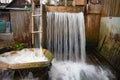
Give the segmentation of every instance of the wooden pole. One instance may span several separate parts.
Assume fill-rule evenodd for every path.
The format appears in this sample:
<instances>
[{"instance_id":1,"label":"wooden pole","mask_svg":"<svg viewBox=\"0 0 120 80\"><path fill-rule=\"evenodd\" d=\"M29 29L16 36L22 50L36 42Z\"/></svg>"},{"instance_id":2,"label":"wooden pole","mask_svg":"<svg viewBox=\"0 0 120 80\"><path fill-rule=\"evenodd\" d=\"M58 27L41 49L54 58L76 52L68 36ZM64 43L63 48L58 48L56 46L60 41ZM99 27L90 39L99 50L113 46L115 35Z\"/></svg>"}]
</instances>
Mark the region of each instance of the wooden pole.
<instances>
[{"instance_id":1,"label":"wooden pole","mask_svg":"<svg viewBox=\"0 0 120 80\"><path fill-rule=\"evenodd\" d=\"M34 30L34 17L32 16L32 22L31 20L32 28L32 33ZM35 15L34 14L34 8L35 4L33 0L32 1L32 15ZM32 45L34 45L34 34L32 34Z\"/></svg>"}]
</instances>

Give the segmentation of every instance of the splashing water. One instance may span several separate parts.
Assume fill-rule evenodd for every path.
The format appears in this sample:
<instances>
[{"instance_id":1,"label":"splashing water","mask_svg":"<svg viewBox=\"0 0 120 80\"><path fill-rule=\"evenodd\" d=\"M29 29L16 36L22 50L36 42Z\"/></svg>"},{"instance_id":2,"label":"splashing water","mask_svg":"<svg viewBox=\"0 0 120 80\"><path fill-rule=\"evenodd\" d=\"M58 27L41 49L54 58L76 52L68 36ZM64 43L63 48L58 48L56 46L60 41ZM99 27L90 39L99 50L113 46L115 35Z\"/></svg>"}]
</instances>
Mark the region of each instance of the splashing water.
<instances>
[{"instance_id":1,"label":"splashing water","mask_svg":"<svg viewBox=\"0 0 120 80\"><path fill-rule=\"evenodd\" d=\"M14 71L9 70L11 71L6 71L0 70L0 80L13 80L14 76Z\"/></svg>"},{"instance_id":2,"label":"splashing water","mask_svg":"<svg viewBox=\"0 0 120 80\"><path fill-rule=\"evenodd\" d=\"M49 74L50 74L51 80L109 80L109 76L114 77L109 70L104 70L100 67L95 67L94 65L90 65L82 63L77 63L69 61L65 62L67 61L63 62L54 62L52 66L51 70Z\"/></svg>"},{"instance_id":3,"label":"splashing water","mask_svg":"<svg viewBox=\"0 0 120 80\"><path fill-rule=\"evenodd\" d=\"M45 54L40 53L40 50L39 49L35 49L35 51L31 51L30 49L24 49L20 51L18 51L14 54L11 54L11 52L7 52L3 54L3 57L1 54L0 59L0 61L2 61L9 64L15 64L24 63L37 62L43 62L49 60L43 55Z\"/></svg>"},{"instance_id":4,"label":"splashing water","mask_svg":"<svg viewBox=\"0 0 120 80\"><path fill-rule=\"evenodd\" d=\"M21 80L39 80L39 78L35 78L33 77L33 73L31 72L29 72L27 76Z\"/></svg>"},{"instance_id":5,"label":"splashing water","mask_svg":"<svg viewBox=\"0 0 120 80\"><path fill-rule=\"evenodd\" d=\"M97 67L93 65L89 65L84 61L86 61L85 42L85 32L84 17L82 12L78 13L66 13L52 12L48 12L47 15L47 49L53 52L54 53L55 61L54 60L50 71L49 74L51 80L109 80L109 76L113 77L113 76L109 70L104 70L100 67Z\"/></svg>"}]
</instances>

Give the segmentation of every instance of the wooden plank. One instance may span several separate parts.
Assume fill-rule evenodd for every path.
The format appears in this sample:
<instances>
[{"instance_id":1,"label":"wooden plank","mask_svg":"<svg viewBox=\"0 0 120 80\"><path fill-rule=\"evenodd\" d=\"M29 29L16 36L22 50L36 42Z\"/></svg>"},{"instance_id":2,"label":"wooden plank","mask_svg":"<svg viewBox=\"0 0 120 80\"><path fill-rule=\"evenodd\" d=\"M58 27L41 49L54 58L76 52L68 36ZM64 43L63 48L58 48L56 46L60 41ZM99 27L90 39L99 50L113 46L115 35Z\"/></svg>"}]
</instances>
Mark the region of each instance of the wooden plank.
<instances>
[{"instance_id":1,"label":"wooden plank","mask_svg":"<svg viewBox=\"0 0 120 80\"><path fill-rule=\"evenodd\" d=\"M75 5L86 5L87 3L87 1L85 0L73 0L75 1Z\"/></svg>"},{"instance_id":2,"label":"wooden plank","mask_svg":"<svg viewBox=\"0 0 120 80\"><path fill-rule=\"evenodd\" d=\"M120 9L119 11L120 4L120 0L104 0L104 5L102 6L104 6L103 10L104 12L104 16L108 16L119 17L120 15Z\"/></svg>"},{"instance_id":3,"label":"wooden plank","mask_svg":"<svg viewBox=\"0 0 120 80\"><path fill-rule=\"evenodd\" d=\"M35 62L31 63L26 63L14 64L9 64L8 69L19 69L32 68L41 67L45 67L49 65L49 63L47 62Z\"/></svg>"},{"instance_id":4,"label":"wooden plank","mask_svg":"<svg viewBox=\"0 0 120 80\"><path fill-rule=\"evenodd\" d=\"M33 32L34 30L34 20L33 16L31 18L32 30ZM34 10L35 4L36 3L32 2L32 15L35 15L34 14ZM32 33L32 45L34 45L34 35Z\"/></svg>"},{"instance_id":5,"label":"wooden plank","mask_svg":"<svg viewBox=\"0 0 120 80\"><path fill-rule=\"evenodd\" d=\"M13 29L13 36L15 41L20 42L31 42L30 31L30 11L25 11L11 10L10 12L11 16L11 20Z\"/></svg>"},{"instance_id":6,"label":"wooden plank","mask_svg":"<svg viewBox=\"0 0 120 80\"><path fill-rule=\"evenodd\" d=\"M31 15L34 16L42 16L42 14L34 14L36 15Z\"/></svg>"},{"instance_id":7,"label":"wooden plank","mask_svg":"<svg viewBox=\"0 0 120 80\"><path fill-rule=\"evenodd\" d=\"M35 33L42 33L42 31L32 31L33 35Z\"/></svg>"},{"instance_id":8,"label":"wooden plank","mask_svg":"<svg viewBox=\"0 0 120 80\"><path fill-rule=\"evenodd\" d=\"M99 38L99 34L100 24L100 15L96 14L98 15L94 14L88 14L86 18L86 24L85 22L86 26L86 34L87 46L97 47Z\"/></svg>"},{"instance_id":9,"label":"wooden plank","mask_svg":"<svg viewBox=\"0 0 120 80\"><path fill-rule=\"evenodd\" d=\"M103 6L100 4L95 4L97 5L92 4L88 4L87 7L87 13L89 14L90 13L97 14L101 14L102 8Z\"/></svg>"},{"instance_id":10,"label":"wooden plank","mask_svg":"<svg viewBox=\"0 0 120 80\"><path fill-rule=\"evenodd\" d=\"M49 12L82 12L80 11L84 12L85 10L85 6L74 6L76 7L70 6L45 6L46 11Z\"/></svg>"}]
</instances>

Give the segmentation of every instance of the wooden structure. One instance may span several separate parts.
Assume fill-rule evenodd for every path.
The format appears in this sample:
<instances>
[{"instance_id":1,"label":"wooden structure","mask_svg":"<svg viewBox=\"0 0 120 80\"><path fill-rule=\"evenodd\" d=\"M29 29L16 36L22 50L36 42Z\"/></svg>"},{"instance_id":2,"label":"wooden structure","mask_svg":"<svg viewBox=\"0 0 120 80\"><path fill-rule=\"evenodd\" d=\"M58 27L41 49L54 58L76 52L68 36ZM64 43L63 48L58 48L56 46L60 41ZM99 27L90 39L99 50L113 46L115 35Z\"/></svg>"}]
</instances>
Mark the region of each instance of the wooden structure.
<instances>
[{"instance_id":1,"label":"wooden structure","mask_svg":"<svg viewBox=\"0 0 120 80\"><path fill-rule=\"evenodd\" d=\"M118 17L111 17L113 18L106 17L102 17L101 20L100 32L99 37L100 35L99 40L99 51L101 55L105 57L107 61L113 65L114 65L114 67L120 74L120 53L119 55L120 51L120 33L119 29L120 31L120 25L119 27L120 23L120 18Z\"/></svg>"},{"instance_id":2,"label":"wooden structure","mask_svg":"<svg viewBox=\"0 0 120 80\"><path fill-rule=\"evenodd\" d=\"M15 41L20 42L31 43L30 27L30 11L20 10L11 10L10 13L13 30L13 34L14 38Z\"/></svg>"},{"instance_id":3,"label":"wooden structure","mask_svg":"<svg viewBox=\"0 0 120 80\"><path fill-rule=\"evenodd\" d=\"M1 80L3 79L5 75L3 74L9 73L8 76L7 75L5 79L8 78L6 79L11 79L12 77L12 80L22 80L24 77L25 79L26 80L26 77L30 74L28 73L32 73L34 75L30 76L30 79L44 80L48 80L49 79L48 72L49 69L51 65L51 62L53 58L53 54L49 51L45 49L42 49L43 53L44 54L47 59L48 57L48 61L42 62L36 62L24 63L10 64L3 62L0 61L0 73L3 73L0 75L0 80ZM9 55L8 53L9 56L14 54L18 51L11 51ZM5 54L1 54L0 56L8 56ZM29 48L29 49L33 51L33 48ZM9 76L10 74L10 78ZM2 69L2 72L1 71Z\"/></svg>"},{"instance_id":4,"label":"wooden structure","mask_svg":"<svg viewBox=\"0 0 120 80\"><path fill-rule=\"evenodd\" d=\"M120 0L104 0L104 4L102 12L102 16L104 17L108 16L107 17L111 16L109 17L120 17L120 9L119 11L120 5Z\"/></svg>"},{"instance_id":5,"label":"wooden structure","mask_svg":"<svg viewBox=\"0 0 120 80\"><path fill-rule=\"evenodd\" d=\"M87 0L74 0L72 1L76 4L74 5L83 5L87 4Z\"/></svg>"},{"instance_id":6,"label":"wooden structure","mask_svg":"<svg viewBox=\"0 0 120 80\"><path fill-rule=\"evenodd\" d=\"M28 11L25 10L25 5L26 1L24 0L13 0L10 4L6 5L7 6L3 9L0 9L0 16L1 14L0 19L4 19L6 21L6 25L7 27L7 22L10 21L11 21L12 25L13 35L14 36L13 39L18 42L24 42L30 44L31 42L30 27L30 23L29 25L30 21L30 11L26 10Z\"/></svg>"},{"instance_id":7,"label":"wooden structure","mask_svg":"<svg viewBox=\"0 0 120 80\"><path fill-rule=\"evenodd\" d=\"M39 13L35 13L36 8L36 4L34 3L37 3L33 0L32 3L32 8L31 12L32 10L31 21L31 25L32 29L31 27L32 39L32 46L36 47L35 46L35 44L39 44L38 45L40 48L41 40L40 36L42 32L42 30L41 32L42 22L42 3L41 5L39 1L38 1L40 5L39 11L41 11ZM39 25L35 26L35 17L39 17L38 22L38 24ZM37 40L40 40L36 43L35 43L37 38L40 38Z\"/></svg>"},{"instance_id":8,"label":"wooden structure","mask_svg":"<svg viewBox=\"0 0 120 80\"><path fill-rule=\"evenodd\" d=\"M45 35L46 37L46 31L47 33L46 28L46 23L47 25L46 20L46 12L73 12L77 13L78 12L82 12L80 11L84 12L85 16L86 34L87 45L89 48L92 47L97 47L99 38L99 34L100 22L101 14L102 6L100 4L96 5L94 5L90 4L92 5L88 5L85 7L84 5L72 7L73 6L45 6L43 20L44 18L43 22L44 20L43 25L43 32L42 45L46 48L47 45L46 44L46 39ZM45 44L46 46L44 46Z\"/></svg>"},{"instance_id":9,"label":"wooden structure","mask_svg":"<svg viewBox=\"0 0 120 80\"><path fill-rule=\"evenodd\" d=\"M117 25L119 26L120 18L119 20L120 14L120 9L119 11L120 5L120 0L104 0L104 3L101 16L102 21L101 19L100 33L99 36L100 34L99 41L99 52L112 66L113 64L113 66L120 75L120 53L119 55L120 51L120 31L116 32L118 33L113 35L112 31L115 30L116 30L116 31L120 29L120 27L116 27ZM101 34L104 35L101 39ZM105 19L107 20L104 20ZM112 22L109 22L110 21ZM104 32L106 33L103 33Z\"/></svg>"},{"instance_id":10,"label":"wooden structure","mask_svg":"<svg viewBox=\"0 0 120 80\"><path fill-rule=\"evenodd\" d=\"M46 42L47 40L47 29L46 31L47 26L47 22L46 18L47 20L46 12L69 12L74 13L72 12L77 13L82 11L83 13L85 10L85 6L74 6L76 7L70 6L44 6L43 9L44 7L43 11L44 9L43 14L43 22L44 20L43 24L43 28L42 31L43 29L42 38L42 45L45 49L47 46Z\"/></svg>"},{"instance_id":11,"label":"wooden structure","mask_svg":"<svg viewBox=\"0 0 120 80\"><path fill-rule=\"evenodd\" d=\"M101 17L102 5L98 4L94 5L95 4L88 4L86 10L87 11L86 14L86 38L88 47L93 47L91 48L96 47L98 46L99 38L100 23Z\"/></svg>"},{"instance_id":12,"label":"wooden structure","mask_svg":"<svg viewBox=\"0 0 120 80\"><path fill-rule=\"evenodd\" d=\"M11 70L20 69L24 69L33 68L42 67L46 67L50 65L51 61L53 58L53 56L51 52L45 49L41 50L43 51L43 54L46 55L44 56L48 58L48 61L42 62L36 62L24 63L20 63L12 64L6 63L2 61L0 61L0 69L5 70L13 69ZM1 54L0 56L4 56L2 57L6 56L10 56L13 55L17 53L17 51L11 51L10 54ZM34 50L32 47L30 50L34 51Z\"/></svg>"}]
</instances>

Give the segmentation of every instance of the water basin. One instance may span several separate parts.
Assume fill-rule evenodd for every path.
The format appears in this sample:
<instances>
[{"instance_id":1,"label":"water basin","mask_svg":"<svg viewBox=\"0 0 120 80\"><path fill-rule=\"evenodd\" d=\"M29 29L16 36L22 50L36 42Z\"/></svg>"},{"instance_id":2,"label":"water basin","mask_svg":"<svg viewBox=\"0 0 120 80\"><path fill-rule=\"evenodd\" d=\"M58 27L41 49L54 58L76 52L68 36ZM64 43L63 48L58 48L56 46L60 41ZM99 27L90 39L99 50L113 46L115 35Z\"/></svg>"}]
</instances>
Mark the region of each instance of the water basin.
<instances>
[{"instance_id":1,"label":"water basin","mask_svg":"<svg viewBox=\"0 0 120 80\"><path fill-rule=\"evenodd\" d=\"M0 69L5 70L10 70L20 69L24 69L28 68L26 69L31 68L39 68L37 67L41 68L39 67L45 67L49 66L53 58L53 56L51 52L45 49L42 49L42 51L45 56L48 60L47 61L39 62L32 62L22 63L18 63L12 64L4 62L5 61L0 61ZM0 57L3 56L5 56L9 54L9 56L10 56L17 53L17 51L10 51L8 54L6 53L1 54ZM34 48L29 48L29 50L34 51ZM23 54L24 54L24 53L23 52Z\"/></svg>"}]
</instances>

